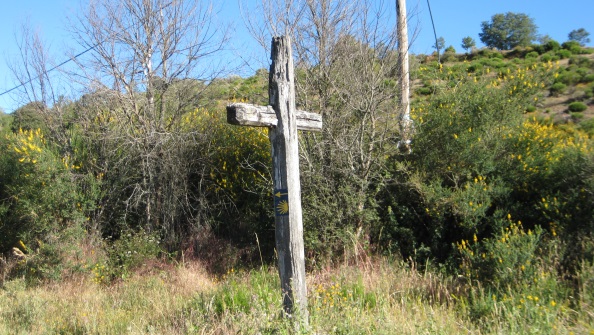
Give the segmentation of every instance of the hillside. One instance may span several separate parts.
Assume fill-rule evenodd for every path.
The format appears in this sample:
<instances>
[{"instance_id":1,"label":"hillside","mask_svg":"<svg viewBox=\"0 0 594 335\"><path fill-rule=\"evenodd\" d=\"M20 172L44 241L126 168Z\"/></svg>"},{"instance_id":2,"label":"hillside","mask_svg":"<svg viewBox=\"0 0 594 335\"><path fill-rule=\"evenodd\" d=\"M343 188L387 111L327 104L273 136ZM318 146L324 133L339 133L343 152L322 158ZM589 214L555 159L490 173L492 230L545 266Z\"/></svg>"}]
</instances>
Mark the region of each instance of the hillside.
<instances>
[{"instance_id":1,"label":"hillside","mask_svg":"<svg viewBox=\"0 0 594 335\"><path fill-rule=\"evenodd\" d=\"M441 57L443 61L443 72L418 71L418 69L436 63L436 57L422 55L415 57L418 63L417 72L413 73L415 93L417 100L422 100L423 96L433 91L429 80L437 78L443 78L443 74L470 73L478 77L487 76L494 78L508 69L516 69L523 66L528 67L538 64L546 64L550 62L554 65L546 82L546 86L540 91L539 98L528 111L527 115L551 119L556 123L572 123L579 124L594 117L594 48L580 48L574 43L566 43L562 46L553 41L550 45L519 48L510 51L476 50L469 54L458 54L446 53ZM579 112L570 112L569 105L574 102L581 102L586 105L586 109ZM588 121L585 128L590 129Z\"/></svg>"},{"instance_id":2,"label":"hillside","mask_svg":"<svg viewBox=\"0 0 594 335\"><path fill-rule=\"evenodd\" d=\"M400 148L403 137L399 116L397 55L384 46L379 54L368 40L344 36L328 52L310 53L327 59L301 59L296 70L297 100L301 108L325 115L323 131L299 133L301 195L311 330L321 334L411 334L592 333L594 329L594 257L594 119L592 111L594 80L592 52L573 43L550 43L504 52L480 50L470 54L446 53L440 65L433 56L417 55L412 58L413 97L410 115L414 122L411 151ZM293 325L283 314L277 274L269 129L227 125L225 105L230 102L267 103L268 71L260 70L249 78L233 77L200 80L173 75L165 78L136 54L116 53L103 55L106 68L122 65L119 72L74 101L30 102L12 114L0 117L0 333L103 333L293 334ZM313 43L307 50L324 47Z\"/></svg>"}]
</instances>

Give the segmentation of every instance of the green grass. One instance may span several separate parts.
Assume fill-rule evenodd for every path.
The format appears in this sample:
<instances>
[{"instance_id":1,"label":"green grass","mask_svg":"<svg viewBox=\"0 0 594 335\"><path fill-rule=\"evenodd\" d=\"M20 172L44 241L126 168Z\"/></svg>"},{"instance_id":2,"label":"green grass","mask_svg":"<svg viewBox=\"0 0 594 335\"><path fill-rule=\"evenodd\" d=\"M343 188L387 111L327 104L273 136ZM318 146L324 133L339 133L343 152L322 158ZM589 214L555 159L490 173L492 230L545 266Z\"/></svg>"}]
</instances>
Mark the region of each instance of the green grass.
<instances>
[{"instance_id":1,"label":"green grass","mask_svg":"<svg viewBox=\"0 0 594 335\"><path fill-rule=\"evenodd\" d=\"M6 283L0 294L0 334L6 334L215 334L297 334L291 322L281 317L281 303L276 270L272 268L238 272L232 271L219 278L207 275L198 264L187 264L162 270L139 270L126 281L117 281L108 285L95 283L92 273L63 282L30 287L21 279L14 279ZM544 301L528 289L498 297L481 288L465 285L463 280L443 277L431 271L419 272L401 263L377 261L314 271L308 274L308 297L310 316L310 333L325 334L529 334L594 334L594 324L590 307L592 295L583 287L584 296L576 306L576 301ZM582 283L589 286L594 277L592 267L587 267Z\"/></svg>"}]
</instances>

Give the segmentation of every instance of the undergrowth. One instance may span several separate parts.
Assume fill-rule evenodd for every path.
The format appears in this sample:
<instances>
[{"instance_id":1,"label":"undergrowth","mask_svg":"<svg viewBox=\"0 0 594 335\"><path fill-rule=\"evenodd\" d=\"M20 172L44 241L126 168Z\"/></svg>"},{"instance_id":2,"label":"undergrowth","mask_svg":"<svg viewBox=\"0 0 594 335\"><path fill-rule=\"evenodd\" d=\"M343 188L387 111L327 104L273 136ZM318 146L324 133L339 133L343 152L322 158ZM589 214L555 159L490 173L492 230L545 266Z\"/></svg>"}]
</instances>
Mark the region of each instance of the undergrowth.
<instances>
[{"instance_id":1,"label":"undergrowth","mask_svg":"<svg viewBox=\"0 0 594 335\"><path fill-rule=\"evenodd\" d=\"M499 290L441 274L436 268L420 271L408 264L384 259L317 270L307 275L310 328L296 331L291 321L283 317L278 278L275 268L264 267L254 270L229 270L227 274L217 277L207 274L199 264L191 263L138 269L126 280L108 284L96 283L91 272L61 283L30 286L20 277L7 282L0 293L0 334L111 334L115 333L200 334L289 334L303 333L332 334L499 334L503 333L574 334L594 334L594 320L591 309L593 297L589 288L594 280L594 266L584 263L580 277L579 299L573 301L564 293L562 281L553 275L543 277L539 285L508 286Z\"/></svg>"}]
</instances>

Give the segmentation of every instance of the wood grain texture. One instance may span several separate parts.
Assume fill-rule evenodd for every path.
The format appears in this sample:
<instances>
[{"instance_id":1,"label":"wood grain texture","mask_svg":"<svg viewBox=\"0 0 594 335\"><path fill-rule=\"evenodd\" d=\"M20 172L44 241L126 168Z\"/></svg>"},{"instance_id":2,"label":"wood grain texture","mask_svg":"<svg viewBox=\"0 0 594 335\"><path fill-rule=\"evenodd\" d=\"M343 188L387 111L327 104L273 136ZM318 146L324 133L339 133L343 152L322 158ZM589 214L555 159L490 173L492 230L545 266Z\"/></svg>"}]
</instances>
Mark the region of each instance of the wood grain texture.
<instances>
[{"instance_id":1,"label":"wood grain texture","mask_svg":"<svg viewBox=\"0 0 594 335\"><path fill-rule=\"evenodd\" d=\"M299 175L299 164L296 108L295 104L294 71L290 37L273 37L272 44L269 96L269 103L275 111L277 122L277 126L269 131L269 135L272 146L274 190L287 189L289 215L275 215L275 233L279 272L285 312L291 315L298 315L301 321L307 323L308 318L306 289L301 195Z\"/></svg>"},{"instance_id":2,"label":"wood grain texture","mask_svg":"<svg viewBox=\"0 0 594 335\"><path fill-rule=\"evenodd\" d=\"M244 103L234 103L226 106L227 114L227 122L231 124L237 125L261 127L276 127L278 122L275 111L272 106L261 106ZM322 117L320 114L299 110L298 109L295 113L297 121L297 130L316 131L320 131L322 128Z\"/></svg>"}]
</instances>

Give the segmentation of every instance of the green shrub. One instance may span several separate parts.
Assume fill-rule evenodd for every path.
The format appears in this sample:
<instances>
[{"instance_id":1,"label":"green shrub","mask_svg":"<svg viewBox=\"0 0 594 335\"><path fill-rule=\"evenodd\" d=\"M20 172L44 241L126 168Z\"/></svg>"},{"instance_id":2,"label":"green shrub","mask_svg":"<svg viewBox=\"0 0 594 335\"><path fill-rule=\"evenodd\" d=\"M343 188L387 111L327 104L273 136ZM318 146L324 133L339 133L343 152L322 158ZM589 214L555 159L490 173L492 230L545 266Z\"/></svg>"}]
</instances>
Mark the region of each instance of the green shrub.
<instances>
[{"instance_id":1,"label":"green shrub","mask_svg":"<svg viewBox=\"0 0 594 335\"><path fill-rule=\"evenodd\" d=\"M576 41L567 41L562 44L563 49L570 51L572 54L576 54L576 55L581 53L582 49L581 45Z\"/></svg>"},{"instance_id":2,"label":"green shrub","mask_svg":"<svg viewBox=\"0 0 594 335\"><path fill-rule=\"evenodd\" d=\"M0 149L2 153L0 157L0 172L2 183L0 187L0 212L2 223L0 230L4 238L0 239L0 250L5 251L11 248L20 240L28 244L38 239L43 241L48 237L71 225L80 224L85 221L84 209L82 205L85 202L77 184L71 179L71 172L80 169L80 163L72 161L69 156L60 158L46 141L42 132L38 130L21 130L0 140Z\"/></svg>"},{"instance_id":3,"label":"green shrub","mask_svg":"<svg viewBox=\"0 0 594 335\"><path fill-rule=\"evenodd\" d=\"M536 107L532 105L530 105L526 107L526 112L531 113L535 111L536 111Z\"/></svg>"},{"instance_id":4,"label":"green shrub","mask_svg":"<svg viewBox=\"0 0 594 335\"><path fill-rule=\"evenodd\" d=\"M582 77L578 72L574 71L567 69L569 70L563 71L562 71L556 79L557 82L560 82L565 84L569 86L573 86L580 82Z\"/></svg>"},{"instance_id":5,"label":"green shrub","mask_svg":"<svg viewBox=\"0 0 594 335\"><path fill-rule=\"evenodd\" d=\"M432 94L433 90L431 88L427 87L421 87L417 89L417 91L418 93L424 95L428 95Z\"/></svg>"},{"instance_id":6,"label":"green shrub","mask_svg":"<svg viewBox=\"0 0 594 335\"><path fill-rule=\"evenodd\" d=\"M558 41L553 40L549 40L548 42L543 45L545 53L546 52L551 51L555 51L560 49L561 47L561 46Z\"/></svg>"},{"instance_id":7,"label":"green shrub","mask_svg":"<svg viewBox=\"0 0 594 335\"><path fill-rule=\"evenodd\" d=\"M587 109L587 105L581 102L571 102L568 107L569 111L574 112L581 112Z\"/></svg>"},{"instance_id":8,"label":"green shrub","mask_svg":"<svg viewBox=\"0 0 594 335\"><path fill-rule=\"evenodd\" d=\"M504 59L504 55L500 52L493 52L490 56L491 58Z\"/></svg>"},{"instance_id":9,"label":"green shrub","mask_svg":"<svg viewBox=\"0 0 594 335\"><path fill-rule=\"evenodd\" d=\"M587 57L581 56L571 56L568 63L570 65L574 65L578 67L582 67L587 68L591 67L593 64Z\"/></svg>"},{"instance_id":10,"label":"green shrub","mask_svg":"<svg viewBox=\"0 0 594 335\"><path fill-rule=\"evenodd\" d=\"M572 53L571 51L563 49L559 49L561 50L556 51L556 55L561 59L565 59L571 57Z\"/></svg>"},{"instance_id":11,"label":"green shrub","mask_svg":"<svg viewBox=\"0 0 594 335\"><path fill-rule=\"evenodd\" d=\"M582 83L590 83L594 82L594 73L590 73L583 76L581 80Z\"/></svg>"},{"instance_id":12,"label":"green shrub","mask_svg":"<svg viewBox=\"0 0 594 335\"><path fill-rule=\"evenodd\" d=\"M425 103L413 107L411 114L416 123L415 148L424 148L414 151L394 165L395 180L402 181L390 187L385 199L385 225L381 230L382 241L390 251L400 253L406 258L415 256L421 264L429 257L443 262L452 255L452 244L462 236L486 236L499 229L496 213L503 200L509 195L511 183L501 182L505 172L496 172L509 167L500 164L506 161L503 157L509 149L503 139L521 124L526 106L534 101L534 95L544 83L541 74L535 70L528 71L521 69L507 69L499 74L500 81L487 76L479 80L471 76L461 81L457 78L455 87L440 90Z\"/></svg>"},{"instance_id":13,"label":"green shrub","mask_svg":"<svg viewBox=\"0 0 594 335\"><path fill-rule=\"evenodd\" d=\"M534 59L538 58L539 55L538 52L534 51L527 53L525 56L526 59Z\"/></svg>"},{"instance_id":14,"label":"green shrub","mask_svg":"<svg viewBox=\"0 0 594 335\"><path fill-rule=\"evenodd\" d=\"M571 112L570 115L573 119L577 121L581 120L584 116L585 115L581 112Z\"/></svg>"},{"instance_id":15,"label":"green shrub","mask_svg":"<svg viewBox=\"0 0 594 335\"><path fill-rule=\"evenodd\" d=\"M551 87L550 90L551 95L556 95L563 94L567 87L568 86L563 83L559 82L555 82Z\"/></svg>"},{"instance_id":16,"label":"green shrub","mask_svg":"<svg viewBox=\"0 0 594 335\"><path fill-rule=\"evenodd\" d=\"M553 61L553 55L550 53L546 53L541 56L541 61L544 62L548 62Z\"/></svg>"},{"instance_id":17,"label":"green shrub","mask_svg":"<svg viewBox=\"0 0 594 335\"><path fill-rule=\"evenodd\" d=\"M154 233L150 233L142 229L136 232L129 230L122 231L120 237L109 244L108 251L108 272L112 279L117 278L124 278L128 275L130 271L144 264L148 261L154 260L161 255L163 251L160 245L160 239L158 234Z\"/></svg>"},{"instance_id":18,"label":"green shrub","mask_svg":"<svg viewBox=\"0 0 594 335\"><path fill-rule=\"evenodd\" d=\"M468 68L468 72L473 73L479 71L483 69L483 64L482 64L479 62L473 62Z\"/></svg>"},{"instance_id":19,"label":"green shrub","mask_svg":"<svg viewBox=\"0 0 594 335\"><path fill-rule=\"evenodd\" d=\"M489 238L479 239L475 234L471 240L462 240L456 243L457 249L461 256L460 273L472 281L478 281L491 288L502 289L510 288L514 289L533 284L533 280L538 274L538 256L537 252L542 235L542 229L537 226L535 230L525 230L520 222L511 222L511 215L508 215L508 225Z\"/></svg>"}]
</instances>

